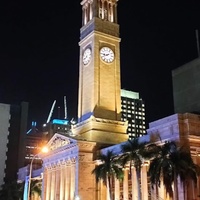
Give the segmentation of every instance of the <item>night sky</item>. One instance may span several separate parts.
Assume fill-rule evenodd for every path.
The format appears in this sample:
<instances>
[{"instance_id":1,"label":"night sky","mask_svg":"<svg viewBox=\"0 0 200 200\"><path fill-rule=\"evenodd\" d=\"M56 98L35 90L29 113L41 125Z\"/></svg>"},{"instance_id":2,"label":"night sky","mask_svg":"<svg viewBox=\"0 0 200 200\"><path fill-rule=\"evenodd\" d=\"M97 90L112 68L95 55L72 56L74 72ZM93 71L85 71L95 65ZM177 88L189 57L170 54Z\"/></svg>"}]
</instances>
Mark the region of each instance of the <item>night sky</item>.
<instances>
[{"instance_id":1,"label":"night sky","mask_svg":"<svg viewBox=\"0 0 200 200\"><path fill-rule=\"evenodd\" d=\"M53 114L54 119L59 116L63 117L64 105L63 100L66 95L67 102L68 118L77 118L78 81L79 59L79 44L78 46L81 24L81 8L79 0L53 1L11 1L3 0L0 7L1 27L0 52L0 64L1 68L0 79L0 102L8 104L17 104L23 101L29 102L29 121L35 121L39 124L46 122L54 100L58 100L57 101ZM140 93L140 97L145 101L146 107L146 115L147 123L173 114L173 97L171 71L176 68L198 57L197 48L197 42L195 30L200 30L200 0L189 0L185 1L175 0L145 1L119 0L118 5L118 21L120 25L121 49L121 84L122 88ZM58 112L58 106L60 106L60 112Z\"/></svg>"}]
</instances>

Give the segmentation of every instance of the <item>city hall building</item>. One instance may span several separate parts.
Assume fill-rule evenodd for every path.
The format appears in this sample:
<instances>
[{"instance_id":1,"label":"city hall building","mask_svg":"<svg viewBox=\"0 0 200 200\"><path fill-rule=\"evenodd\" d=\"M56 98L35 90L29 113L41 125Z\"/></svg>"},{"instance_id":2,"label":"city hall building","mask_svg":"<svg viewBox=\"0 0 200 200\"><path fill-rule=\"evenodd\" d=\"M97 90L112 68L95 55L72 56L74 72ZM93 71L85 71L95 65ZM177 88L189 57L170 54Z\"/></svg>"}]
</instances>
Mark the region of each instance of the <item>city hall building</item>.
<instances>
[{"instance_id":1,"label":"city hall building","mask_svg":"<svg viewBox=\"0 0 200 200\"><path fill-rule=\"evenodd\" d=\"M99 151L105 152L111 148L117 155L120 151L120 146L128 140L127 129L128 125L127 121L121 121L121 99L120 54L120 48L119 25L117 19L117 0L84 0L81 2L82 10L82 26L80 30L80 49L78 111L78 123L72 126L68 136L57 133L46 143L50 151L46 154L39 154L43 161L43 167L38 175L42 181L42 200L72 200L76 199L85 200L109 200L109 195L108 188L101 182L97 184L92 171L98 163L97 158ZM176 114L156 121L149 124L149 128L146 135L140 137L140 141L149 141L153 139L158 142L162 142L170 140L176 140L185 145L189 145L195 162L200 163L200 157L198 157L200 150L200 116L194 114L186 113L184 114ZM132 168L132 176L129 176L129 167L126 167L123 182L116 180L114 185L115 195L115 200L138 200L138 191L135 168ZM165 190L162 184L157 192L153 191L148 179L147 172L150 161L144 161L141 171L141 177L140 184L142 200L172 200L166 194ZM187 191L186 198L184 199L184 191L181 185L179 185L179 200L192 200L197 199L200 191L199 182L197 188L193 187L190 183ZM28 183L28 178L25 182Z\"/></svg>"}]
</instances>

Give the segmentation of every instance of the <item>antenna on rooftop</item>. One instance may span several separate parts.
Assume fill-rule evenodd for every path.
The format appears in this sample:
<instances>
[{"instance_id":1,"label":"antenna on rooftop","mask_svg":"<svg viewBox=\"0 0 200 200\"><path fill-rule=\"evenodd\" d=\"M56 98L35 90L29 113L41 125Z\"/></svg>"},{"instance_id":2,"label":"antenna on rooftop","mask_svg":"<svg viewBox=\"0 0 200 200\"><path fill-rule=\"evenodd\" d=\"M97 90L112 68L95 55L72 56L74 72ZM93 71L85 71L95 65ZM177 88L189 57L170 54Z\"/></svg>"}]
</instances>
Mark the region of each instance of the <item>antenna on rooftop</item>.
<instances>
[{"instance_id":1,"label":"antenna on rooftop","mask_svg":"<svg viewBox=\"0 0 200 200\"><path fill-rule=\"evenodd\" d=\"M197 28L196 30L196 35L197 45L197 49L198 57L200 57L200 53L199 40L199 36Z\"/></svg>"},{"instance_id":2,"label":"antenna on rooftop","mask_svg":"<svg viewBox=\"0 0 200 200\"><path fill-rule=\"evenodd\" d=\"M54 100L54 101L51 108L48 118L46 122L47 123L49 123L50 119L51 119L52 115L56 102L56 100Z\"/></svg>"},{"instance_id":3,"label":"antenna on rooftop","mask_svg":"<svg viewBox=\"0 0 200 200\"><path fill-rule=\"evenodd\" d=\"M58 119L60 119L60 106L58 106Z\"/></svg>"},{"instance_id":4,"label":"antenna on rooftop","mask_svg":"<svg viewBox=\"0 0 200 200\"><path fill-rule=\"evenodd\" d=\"M64 114L64 119L67 119L67 109L66 96L64 96L64 112L65 116Z\"/></svg>"}]
</instances>

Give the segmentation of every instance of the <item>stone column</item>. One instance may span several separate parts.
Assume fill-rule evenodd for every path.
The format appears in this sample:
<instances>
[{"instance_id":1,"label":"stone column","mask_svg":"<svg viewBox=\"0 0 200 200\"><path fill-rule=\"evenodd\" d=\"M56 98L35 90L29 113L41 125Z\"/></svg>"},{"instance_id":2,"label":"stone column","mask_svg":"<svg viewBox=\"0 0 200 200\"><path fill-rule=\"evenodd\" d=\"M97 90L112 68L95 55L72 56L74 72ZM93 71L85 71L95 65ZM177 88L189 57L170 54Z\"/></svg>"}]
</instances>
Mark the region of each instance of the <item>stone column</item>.
<instances>
[{"instance_id":1,"label":"stone column","mask_svg":"<svg viewBox=\"0 0 200 200\"><path fill-rule=\"evenodd\" d=\"M47 179L47 169L48 168L44 167L43 175L42 188L42 194L41 198L45 200L46 193Z\"/></svg>"},{"instance_id":2,"label":"stone column","mask_svg":"<svg viewBox=\"0 0 200 200\"><path fill-rule=\"evenodd\" d=\"M128 187L128 169L125 168L124 171L123 188L123 200L128 200L128 190L129 192Z\"/></svg>"},{"instance_id":3,"label":"stone column","mask_svg":"<svg viewBox=\"0 0 200 200\"><path fill-rule=\"evenodd\" d=\"M70 193L70 189L69 191L70 187L70 175L69 170L70 168L67 164L65 167L65 180L64 178L65 184L65 199L69 199Z\"/></svg>"},{"instance_id":4,"label":"stone column","mask_svg":"<svg viewBox=\"0 0 200 200\"><path fill-rule=\"evenodd\" d=\"M46 200L50 200L50 196L51 186L52 170L51 166L50 168L49 166L46 170L47 178L46 189L45 194L46 192L45 199Z\"/></svg>"},{"instance_id":5,"label":"stone column","mask_svg":"<svg viewBox=\"0 0 200 200\"><path fill-rule=\"evenodd\" d=\"M83 4L82 9L82 25L85 25L85 17L84 19L85 15L85 9Z\"/></svg>"},{"instance_id":6,"label":"stone column","mask_svg":"<svg viewBox=\"0 0 200 200\"><path fill-rule=\"evenodd\" d=\"M120 184L119 180L115 178L115 191L114 189L115 196L115 200L120 200Z\"/></svg>"},{"instance_id":7,"label":"stone column","mask_svg":"<svg viewBox=\"0 0 200 200\"><path fill-rule=\"evenodd\" d=\"M70 181L71 179L70 192L70 200L73 200L74 199L75 189L75 165L76 164L72 163L70 171L71 171L71 176Z\"/></svg>"},{"instance_id":8,"label":"stone column","mask_svg":"<svg viewBox=\"0 0 200 200\"><path fill-rule=\"evenodd\" d=\"M107 189L105 185L104 185L102 180L100 180L99 183L99 196L100 200L106 200L107 199L106 194L107 196Z\"/></svg>"},{"instance_id":9,"label":"stone column","mask_svg":"<svg viewBox=\"0 0 200 200\"><path fill-rule=\"evenodd\" d=\"M52 173L51 186L50 196L50 200L54 200L55 198L55 179L56 181L55 176L55 164L51 164L53 165L52 169Z\"/></svg>"},{"instance_id":10,"label":"stone column","mask_svg":"<svg viewBox=\"0 0 200 200\"><path fill-rule=\"evenodd\" d=\"M110 191L109 193L110 188L108 179L107 177L107 181L106 185L107 183L106 192L106 198L107 200L111 200L110 197Z\"/></svg>"},{"instance_id":11,"label":"stone column","mask_svg":"<svg viewBox=\"0 0 200 200\"><path fill-rule=\"evenodd\" d=\"M158 198L166 199L165 194L166 193L165 190L163 182L163 178L161 176L161 180L160 187L158 187Z\"/></svg>"},{"instance_id":12,"label":"stone column","mask_svg":"<svg viewBox=\"0 0 200 200\"><path fill-rule=\"evenodd\" d=\"M113 22L114 21L113 12L113 4L111 4L110 7L110 21Z\"/></svg>"},{"instance_id":13,"label":"stone column","mask_svg":"<svg viewBox=\"0 0 200 200\"><path fill-rule=\"evenodd\" d=\"M113 11L114 18L114 22L117 23L118 22L117 13L117 4L115 2L114 9L114 13Z\"/></svg>"},{"instance_id":14,"label":"stone column","mask_svg":"<svg viewBox=\"0 0 200 200\"><path fill-rule=\"evenodd\" d=\"M104 8L104 0L102 0L102 19L106 18L105 17Z\"/></svg>"},{"instance_id":15,"label":"stone column","mask_svg":"<svg viewBox=\"0 0 200 200\"><path fill-rule=\"evenodd\" d=\"M138 183L137 178L136 171L135 167L133 167L131 168L132 172L131 174L131 178L132 182L131 180L132 184L132 200L138 200Z\"/></svg>"},{"instance_id":16,"label":"stone column","mask_svg":"<svg viewBox=\"0 0 200 200\"><path fill-rule=\"evenodd\" d=\"M148 200L148 186L147 171L147 163L145 163L142 165L141 172L141 192L142 200Z\"/></svg>"},{"instance_id":17,"label":"stone column","mask_svg":"<svg viewBox=\"0 0 200 200\"><path fill-rule=\"evenodd\" d=\"M84 19L83 17L84 26L87 22L87 10L85 5L84 4L83 9Z\"/></svg>"},{"instance_id":18,"label":"stone column","mask_svg":"<svg viewBox=\"0 0 200 200\"><path fill-rule=\"evenodd\" d=\"M79 193L78 189L79 183L78 185L79 181L79 158L78 155L75 159L75 195L78 195L78 191Z\"/></svg>"},{"instance_id":19,"label":"stone column","mask_svg":"<svg viewBox=\"0 0 200 200\"><path fill-rule=\"evenodd\" d=\"M89 20L91 20L93 16L93 12L91 2L89 4L89 9L90 11L89 16Z\"/></svg>"},{"instance_id":20,"label":"stone column","mask_svg":"<svg viewBox=\"0 0 200 200\"><path fill-rule=\"evenodd\" d=\"M58 162L56 170L56 192L55 190L56 194L55 193L56 200L58 200L60 199L60 175L61 167L60 162Z\"/></svg>"},{"instance_id":21,"label":"stone column","mask_svg":"<svg viewBox=\"0 0 200 200\"><path fill-rule=\"evenodd\" d=\"M63 162L60 167L60 200L63 200L64 198L64 175L65 175L64 171L64 167Z\"/></svg>"},{"instance_id":22,"label":"stone column","mask_svg":"<svg viewBox=\"0 0 200 200\"><path fill-rule=\"evenodd\" d=\"M86 21L85 19L86 23L87 24L89 16L89 10L88 3L85 3L85 7L86 17Z\"/></svg>"},{"instance_id":23,"label":"stone column","mask_svg":"<svg viewBox=\"0 0 200 200\"><path fill-rule=\"evenodd\" d=\"M152 189L152 185L150 186L151 192L151 198L152 200L157 198L157 186L155 185L154 184Z\"/></svg>"}]
</instances>

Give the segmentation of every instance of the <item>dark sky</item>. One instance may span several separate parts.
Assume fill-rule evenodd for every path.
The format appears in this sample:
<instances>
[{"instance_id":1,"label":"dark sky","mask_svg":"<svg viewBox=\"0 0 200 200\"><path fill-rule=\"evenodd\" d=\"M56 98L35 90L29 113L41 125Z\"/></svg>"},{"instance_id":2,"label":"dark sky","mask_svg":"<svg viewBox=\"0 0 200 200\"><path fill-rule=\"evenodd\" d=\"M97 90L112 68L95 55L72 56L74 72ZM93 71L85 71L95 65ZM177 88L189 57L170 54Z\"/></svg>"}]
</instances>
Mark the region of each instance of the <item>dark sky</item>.
<instances>
[{"instance_id":1,"label":"dark sky","mask_svg":"<svg viewBox=\"0 0 200 200\"><path fill-rule=\"evenodd\" d=\"M3 0L0 6L0 23L1 27L0 48L0 64L1 68L0 79L0 103L17 104L22 101L29 101L29 120L41 123L46 122L52 105L54 100L57 100L53 115L57 118L58 112L57 106L61 106L61 115L64 110L63 105L63 100L65 95L67 100L68 118L77 118L77 112L78 77L79 59L79 40L81 24L81 8L79 0L51 1L15 1ZM124 89L135 91L140 93L140 97L145 100L147 124L152 121L173 114L173 98L171 72L174 69L198 57L197 50L197 43L195 30L200 30L200 0L173 0L147 1L119 0L118 5L118 21L120 25L121 49L121 84Z\"/></svg>"}]
</instances>

